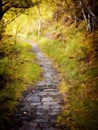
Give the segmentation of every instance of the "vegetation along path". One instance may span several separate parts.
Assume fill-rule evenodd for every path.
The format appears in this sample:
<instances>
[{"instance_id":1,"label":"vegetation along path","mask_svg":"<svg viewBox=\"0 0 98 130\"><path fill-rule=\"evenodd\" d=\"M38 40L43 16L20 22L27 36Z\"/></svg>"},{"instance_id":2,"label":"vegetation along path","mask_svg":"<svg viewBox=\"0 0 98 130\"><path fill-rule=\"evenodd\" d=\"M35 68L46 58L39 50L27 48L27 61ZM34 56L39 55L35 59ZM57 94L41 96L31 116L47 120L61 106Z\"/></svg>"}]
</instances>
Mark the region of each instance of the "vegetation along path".
<instances>
[{"instance_id":1,"label":"vegetation along path","mask_svg":"<svg viewBox=\"0 0 98 130\"><path fill-rule=\"evenodd\" d=\"M16 115L16 119L18 120L18 125L19 124L17 129L22 130L56 130L60 129L57 127L59 127L56 123L56 118L58 114L60 114L61 109L61 105L63 102L62 96L59 91L58 91L56 87L58 84L60 80L60 79L57 72L52 66L52 64L50 60L44 56L44 55L39 49L37 45L32 43L33 42L28 41L32 46L33 51L36 55L38 62L42 68L43 72L42 74L43 80L38 82L38 83L34 89L32 89L26 93L23 100L20 105L18 109L18 111ZM19 123L20 120L21 123Z\"/></svg>"}]
</instances>

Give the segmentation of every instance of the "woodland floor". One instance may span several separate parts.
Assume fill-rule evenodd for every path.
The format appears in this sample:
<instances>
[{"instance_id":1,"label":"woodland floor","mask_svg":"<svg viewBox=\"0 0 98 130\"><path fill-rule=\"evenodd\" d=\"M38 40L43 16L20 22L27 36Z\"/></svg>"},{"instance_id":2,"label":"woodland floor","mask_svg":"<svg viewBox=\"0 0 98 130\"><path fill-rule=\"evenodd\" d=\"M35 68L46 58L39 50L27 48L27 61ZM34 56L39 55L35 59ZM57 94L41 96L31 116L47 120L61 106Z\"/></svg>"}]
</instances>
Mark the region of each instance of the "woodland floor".
<instances>
[{"instance_id":1,"label":"woodland floor","mask_svg":"<svg viewBox=\"0 0 98 130\"><path fill-rule=\"evenodd\" d=\"M57 84L58 85L60 81L60 77L58 76L58 72L52 66L50 59L46 58L43 53L39 50L38 46L30 41L28 41L32 46L32 51L35 53L38 63L41 67L43 72L42 73L42 81L39 81L35 87L34 88L30 88L24 95L23 100L21 101L16 113L15 116L16 123L14 127L16 128L11 128L11 130L56 130L60 129L56 122L56 117L61 113L61 109L63 101L62 95L61 94L57 88Z\"/></svg>"}]
</instances>

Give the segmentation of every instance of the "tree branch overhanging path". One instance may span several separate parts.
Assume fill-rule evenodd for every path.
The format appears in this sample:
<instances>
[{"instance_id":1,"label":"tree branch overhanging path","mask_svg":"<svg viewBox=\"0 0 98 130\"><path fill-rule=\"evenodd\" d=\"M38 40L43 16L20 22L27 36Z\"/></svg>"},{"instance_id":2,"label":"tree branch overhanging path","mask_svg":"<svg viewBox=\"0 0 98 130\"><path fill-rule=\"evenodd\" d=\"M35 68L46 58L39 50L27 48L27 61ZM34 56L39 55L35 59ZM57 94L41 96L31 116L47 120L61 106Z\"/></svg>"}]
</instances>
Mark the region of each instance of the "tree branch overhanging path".
<instances>
[{"instance_id":1,"label":"tree branch overhanging path","mask_svg":"<svg viewBox=\"0 0 98 130\"><path fill-rule=\"evenodd\" d=\"M35 1L37 2L32 2L32 0L21 0L23 1L18 0L14 1L15 0L0 0L0 19L1 21L3 17L6 12L12 8L14 8L18 9L16 8L21 9L27 9L32 7L40 3L40 0Z\"/></svg>"},{"instance_id":2,"label":"tree branch overhanging path","mask_svg":"<svg viewBox=\"0 0 98 130\"><path fill-rule=\"evenodd\" d=\"M95 26L97 22L97 10L98 4L96 0L75 0L77 1L71 0L72 1L67 0L57 1L55 0L51 1L53 0L48 0L47 2L44 0L35 0L33 3L32 0L21 0L23 1L18 0L14 1L15 0L1 0L0 3L0 19L1 21L3 17L6 12L12 8L14 8L16 13L17 10L15 9L20 9L25 10L31 8L35 6L37 6L42 3L47 4L47 5L50 4L49 6L54 10L55 8L54 14L55 12L55 17L58 17L60 15L59 8L62 8L62 12L66 14L69 13L70 16L74 19L75 19L75 23L77 23L78 19L79 21L84 19L86 22L87 30L90 34L91 33L95 30Z\"/></svg>"}]
</instances>

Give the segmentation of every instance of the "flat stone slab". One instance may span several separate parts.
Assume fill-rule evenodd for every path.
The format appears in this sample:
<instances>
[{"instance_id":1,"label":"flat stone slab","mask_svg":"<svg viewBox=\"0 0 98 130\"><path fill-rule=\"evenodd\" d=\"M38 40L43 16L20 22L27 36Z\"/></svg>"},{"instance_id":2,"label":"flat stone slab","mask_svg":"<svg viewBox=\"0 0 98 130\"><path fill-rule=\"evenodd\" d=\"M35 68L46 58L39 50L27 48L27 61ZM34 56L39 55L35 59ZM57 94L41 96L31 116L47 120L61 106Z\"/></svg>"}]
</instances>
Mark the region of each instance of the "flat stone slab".
<instances>
[{"instance_id":1,"label":"flat stone slab","mask_svg":"<svg viewBox=\"0 0 98 130\"><path fill-rule=\"evenodd\" d=\"M28 101L37 103L40 102L40 97L39 96L35 96L33 95L31 96L28 98L29 97L25 98L25 102L26 100L28 103Z\"/></svg>"},{"instance_id":2,"label":"flat stone slab","mask_svg":"<svg viewBox=\"0 0 98 130\"><path fill-rule=\"evenodd\" d=\"M43 97L42 100L43 104L45 102L50 102L48 103L53 102L53 98L51 97Z\"/></svg>"},{"instance_id":3,"label":"flat stone slab","mask_svg":"<svg viewBox=\"0 0 98 130\"><path fill-rule=\"evenodd\" d=\"M31 102L30 106L34 107L34 105L36 109L37 106L41 106L41 102L39 103L36 102L34 103Z\"/></svg>"},{"instance_id":4,"label":"flat stone slab","mask_svg":"<svg viewBox=\"0 0 98 130\"><path fill-rule=\"evenodd\" d=\"M48 105L41 105L37 107L37 109L42 110L46 110L50 109L50 106Z\"/></svg>"}]
</instances>

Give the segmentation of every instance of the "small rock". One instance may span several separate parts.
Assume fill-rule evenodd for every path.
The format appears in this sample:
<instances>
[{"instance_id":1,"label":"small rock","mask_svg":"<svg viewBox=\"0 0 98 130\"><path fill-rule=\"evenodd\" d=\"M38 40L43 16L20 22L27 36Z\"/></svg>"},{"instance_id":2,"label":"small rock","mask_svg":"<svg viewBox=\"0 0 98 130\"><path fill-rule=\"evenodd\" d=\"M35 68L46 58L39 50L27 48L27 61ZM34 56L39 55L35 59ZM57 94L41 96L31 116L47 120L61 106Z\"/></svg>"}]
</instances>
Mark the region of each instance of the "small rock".
<instances>
[{"instance_id":1,"label":"small rock","mask_svg":"<svg viewBox=\"0 0 98 130\"><path fill-rule=\"evenodd\" d=\"M34 123L30 122L29 125L30 126L34 127L34 128L38 126L38 123Z\"/></svg>"},{"instance_id":2,"label":"small rock","mask_svg":"<svg viewBox=\"0 0 98 130\"><path fill-rule=\"evenodd\" d=\"M53 100L53 98L51 97L43 97L42 100L42 102L52 102Z\"/></svg>"}]
</instances>

